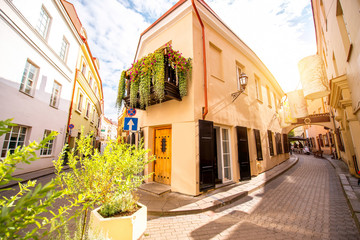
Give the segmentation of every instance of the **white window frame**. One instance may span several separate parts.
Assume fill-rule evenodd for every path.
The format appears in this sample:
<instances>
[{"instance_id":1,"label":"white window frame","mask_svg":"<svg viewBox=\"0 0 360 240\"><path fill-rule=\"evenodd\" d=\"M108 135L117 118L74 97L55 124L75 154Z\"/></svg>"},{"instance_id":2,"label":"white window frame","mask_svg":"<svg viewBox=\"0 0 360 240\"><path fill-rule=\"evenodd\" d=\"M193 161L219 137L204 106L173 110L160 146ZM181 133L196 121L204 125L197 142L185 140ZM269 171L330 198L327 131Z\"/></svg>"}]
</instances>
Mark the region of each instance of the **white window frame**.
<instances>
[{"instance_id":1,"label":"white window frame","mask_svg":"<svg viewBox=\"0 0 360 240\"><path fill-rule=\"evenodd\" d=\"M263 100L262 93L261 82L260 78L255 75L255 76L254 80L255 78L254 84L255 82L255 89L257 101L258 100L262 102Z\"/></svg>"},{"instance_id":2,"label":"white window frame","mask_svg":"<svg viewBox=\"0 0 360 240\"><path fill-rule=\"evenodd\" d=\"M92 118L91 122L94 123L95 119L95 116L96 112L95 107L92 108L93 112L92 110L93 114L92 112Z\"/></svg>"},{"instance_id":3,"label":"white window frame","mask_svg":"<svg viewBox=\"0 0 360 240\"><path fill-rule=\"evenodd\" d=\"M40 12L40 14L37 27L36 28L40 35L45 39L47 39L48 33L50 28L51 20L52 19L51 16L44 6L42 6Z\"/></svg>"},{"instance_id":4,"label":"white window frame","mask_svg":"<svg viewBox=\"0 0 360 240\"><path fill-rule=\"evenodd\" d=\"M269 86L266 86L267 96L268 100L267 98L268 102L268 107L271 108L272 108L271 96L271 92Z\"/></svg>"},{"instance_id":5,"label":"white window frame","mask_svg":"<svg viewBox=\"0 0 360 240\"><path fill-rule=\"evenodd\" d=\"M28 127L17 125L19 126L14 126L10 127L9 126L10 130L9 132L5 134L5 136L3 144L1 153L1 157L6 157L6 156L10 150L10 153L13 153L17 146L24 146L27 139L27 136L29 129ZM12 143L15 142L15 147L13 148L9 148L10 144ZM22 132L23 128L25 131L25 133ZM18 129L15 133L14 129ZM19 138L22 137L24 138Z\"/></svg>"},{"instance_id":6,"label":"white window frame","mask_svg":"<svg viewBox=\"0 0 360 240\"><path fill-rule=\"evenodd\" d=\"M93 78L90 74L89 80L89 84L91 89L93 88L93 82L94 84Z\"/></svg>"},{"instance_id":7,"label":"white window frame","mask_svg":"<svg viewBox=\"0 0 360 240\"><path fill-rule=\"evenodd\" d=\"M86 111L85 116L88 120L89 119L91 106L90 100L87 100L86 107Z\"/></svg>"},{"instance_id":8,"label":"white window frame","mask_svg":"<svg viewBox=\"0 0 360 240\"><path fill-rule=\"evenodd\" d=\"M64 36L61 43L61 46L59 54L60 58L65 62L66 62L69 49L69 43L65 37L66 36Z\"/></svg>"},{"instance_id":9,"label":"white window frame","mask_svg":"<svg viewBox=\"0 0 360 240\"><path fill-rule=\"evenodd\" d=\"M34 90L36 88L36 84L39 70L39 66L38 68L34 63L27 59L23 74L21 82L19 91L20 91L28 95L33 96ZM33 75L32 76L32 77L29 76Z\"/></svg>"},{"instance_id":10,"label":"white window frame","mask_svg":"<svg viewBox=\"0 0 360 240\"><path fill-rule=\"evenodd\" d=\"M230 128L226 127L219 127L220 133L220 138L221 152L222 170L222 179L223 183L225 183L231 181L232 181L233 177L232 170L232 162L231 143L231 133ZM228 133L228 146L229 152L227 153L229 157L229 166L227 166L225 167L224 156L224 150L223 141L224 143L223 134L223 130L226 130ZM228 168L229 168L230 179L225 178L225 168Z\"/></svg>"},{"instance_id":11,"label":"white window frame","mask_svg":"<svg viewBox=\"0 0 360 240\"><path fill-rule=\"evenodd\" d=\"M83 106L82 107L83 103L84 95L80 90L78 96L77 106L76 110L80 112L81 114L82 110Z\"/></svg>"},{"instance_id":12,"label":"white window frame","mask_svg":"<svg viewBox=\"0 0 360 240\"><path fill-rule=\"evenodd\" d=\"M55 107L53 108L58 108L59 104L59 103L61 92L62 85L55 81L54 82L52 92L50 100L50 106Z\"/></svg>"},{"instance_id":13,"label":"white window frame","mask_svg":"<svg viewBox=\"0 0 360 240\"><path fill-rule=\"evenodd\" d=\"M85 62L83 62L81 72L86 79L86 76L87 66Z\"/></svg>"},{"instance_id":14,"label":"white window frame","mask_svg":"<svg viewBox=\"0 0 360 240\"><path fill-rule=\"evenodd\" d=\"M55 140L56 139L52 139L47 142L45 147L40 149L40 156L51 156L53 155L53 151ZM46 129L45 128L44 133L43 139L47 137L51 132L51 130Z\"/></svg>"}]
</instances>

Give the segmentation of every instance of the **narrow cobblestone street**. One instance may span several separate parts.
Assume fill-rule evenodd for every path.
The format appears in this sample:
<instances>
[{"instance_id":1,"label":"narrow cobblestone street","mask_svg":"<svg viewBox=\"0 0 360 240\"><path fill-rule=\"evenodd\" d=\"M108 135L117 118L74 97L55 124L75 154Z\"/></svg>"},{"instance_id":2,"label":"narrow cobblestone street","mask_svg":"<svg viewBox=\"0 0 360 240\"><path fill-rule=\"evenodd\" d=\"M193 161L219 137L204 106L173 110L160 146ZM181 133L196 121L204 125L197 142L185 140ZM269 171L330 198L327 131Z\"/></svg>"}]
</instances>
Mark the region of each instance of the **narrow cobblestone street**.
<instances>
[{"instance_id":1,"label":"narrow cobblestone street","mask_svg":"<svg viewBox=\"0 0 360 240\"><path fill-rule=\"evenodd\" d=\"M360 239L360 235L352 217L337 175L334 169L327 160L301 155L298 163L292 168L268 184L263 188L230 205L211 211L199 214L165 217L149 216L148 226L142 240L154 239L158 240L165 239L292 239Z\"/></svg>"}]
</instances>

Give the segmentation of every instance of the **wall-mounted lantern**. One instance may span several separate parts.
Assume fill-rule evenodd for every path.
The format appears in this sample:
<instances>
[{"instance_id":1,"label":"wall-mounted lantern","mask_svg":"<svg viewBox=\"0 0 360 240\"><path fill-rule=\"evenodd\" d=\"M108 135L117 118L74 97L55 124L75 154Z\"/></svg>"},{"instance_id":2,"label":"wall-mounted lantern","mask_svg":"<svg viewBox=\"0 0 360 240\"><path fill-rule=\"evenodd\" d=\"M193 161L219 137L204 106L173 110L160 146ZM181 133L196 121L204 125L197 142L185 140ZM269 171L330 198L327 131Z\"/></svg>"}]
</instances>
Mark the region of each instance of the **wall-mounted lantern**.
<instances>
[{"instance_id":1,"label":"wall-mounted lantern","mask_svg":"<svg viewBox=\"0 0 360 240\"><path fill-rule=\"evenodd\" d=\"M235 101L240 94L244 92L248 82L248 77L245 73L241 73L239 77L238 82L239 90L236 92L231 94L232 98L233 98L233 102Z\"/></svg>"}]
</instances>

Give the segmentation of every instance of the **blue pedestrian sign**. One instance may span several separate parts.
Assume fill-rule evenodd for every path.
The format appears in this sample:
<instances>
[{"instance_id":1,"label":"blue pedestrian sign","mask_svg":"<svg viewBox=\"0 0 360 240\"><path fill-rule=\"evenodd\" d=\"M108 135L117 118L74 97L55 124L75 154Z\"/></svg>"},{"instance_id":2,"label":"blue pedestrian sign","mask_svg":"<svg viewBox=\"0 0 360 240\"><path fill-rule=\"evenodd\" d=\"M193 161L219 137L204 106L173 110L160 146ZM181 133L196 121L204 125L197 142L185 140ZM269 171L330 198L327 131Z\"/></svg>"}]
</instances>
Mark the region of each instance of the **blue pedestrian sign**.
<instances>
[{"instance_id":1,"label":"blue pedestrian sign","mask_svg":"<svg viewBox=\"0 0 360 240\"><path fill-rule=\"evenodd\" d=\"M138 118L125 117L124 122L124 130L131 131L137 131L138 127Z\"/></svg>"}]
</instances>

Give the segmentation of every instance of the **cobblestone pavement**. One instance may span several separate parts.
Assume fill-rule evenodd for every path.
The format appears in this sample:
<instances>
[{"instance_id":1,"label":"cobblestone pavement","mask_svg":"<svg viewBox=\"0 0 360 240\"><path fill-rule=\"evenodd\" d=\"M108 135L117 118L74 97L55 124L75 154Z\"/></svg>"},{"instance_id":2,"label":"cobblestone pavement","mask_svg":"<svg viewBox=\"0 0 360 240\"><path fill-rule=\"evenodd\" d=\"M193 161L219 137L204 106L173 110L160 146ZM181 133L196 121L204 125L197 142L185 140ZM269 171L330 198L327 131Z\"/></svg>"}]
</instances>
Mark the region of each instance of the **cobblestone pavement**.
<instances>
[{"instance_id":1,"label":"cobblestone pavement","mask_svg":"<svg viewBox=\"0 0 360 240\"><path fill-rule=\"evenodd\" d=\"M300 156L298 164L268 184L263 188L232 204L213 211L197 214L168 217L161 217L149 216L147 229L141 240L155 239L157 240L166 239L293 239L360 239L360 233L356 227L347 204L341 185L333 167L327 160L315 158L311 156Z\"/></svg>"}]
</instances>

